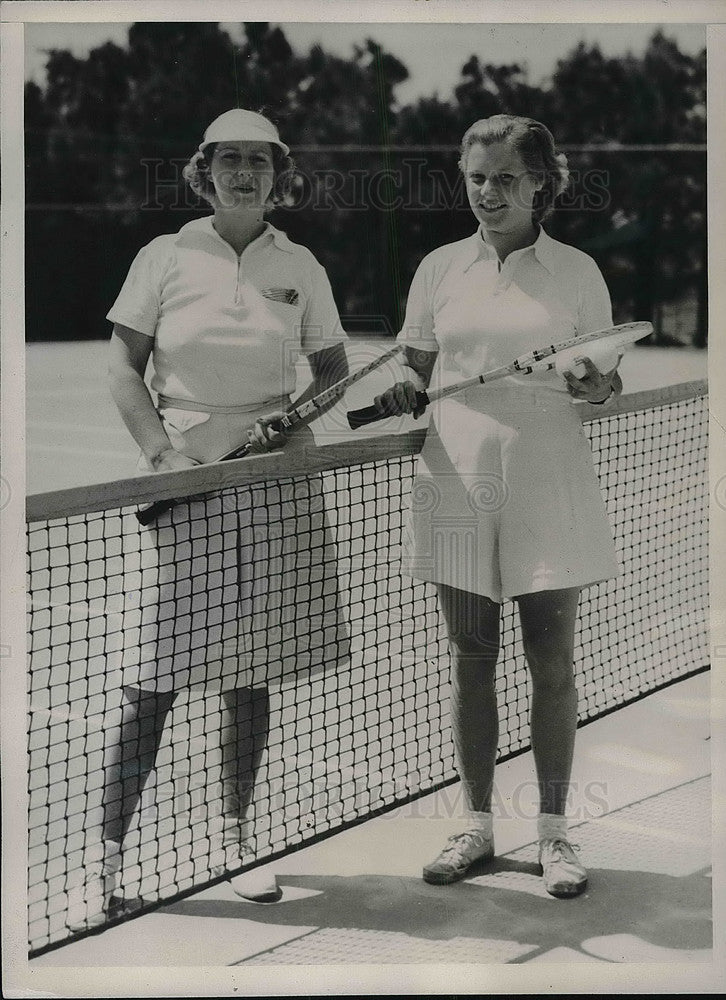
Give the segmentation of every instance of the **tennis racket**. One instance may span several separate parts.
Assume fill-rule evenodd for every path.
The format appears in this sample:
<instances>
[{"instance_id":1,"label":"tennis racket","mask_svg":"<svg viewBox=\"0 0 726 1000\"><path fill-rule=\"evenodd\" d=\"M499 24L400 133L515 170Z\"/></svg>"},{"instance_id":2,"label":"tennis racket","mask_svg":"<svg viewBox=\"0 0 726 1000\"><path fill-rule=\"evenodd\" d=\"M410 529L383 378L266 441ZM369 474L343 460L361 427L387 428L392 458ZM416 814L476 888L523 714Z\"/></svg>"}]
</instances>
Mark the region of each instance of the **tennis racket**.
<instances>
[{"instance_id":1,"label":"tennis racket","mask_svg":"<svg viewBox=\"0 0 726 1000\"><path fill-rule=\"evenodd\" d=\"M279 429L291 432L302 422L310 423L322 415L329 405L341 397L347 389L371 372L377 369L404 350L404 346L397 343L395 347L298 406L290 409L279 421ZM163 499L141 508L136 513L137 520L143 525L149 525L163 513L175 505L178 501L174 499ZM251 452L251 443L246 443L226 453L214 462L227 461L245 457Z\"/></svg>"},{"instance_id":2,"label":"tennis racket","mask_svg":"<svg viewBox=\"0 0 726 1000\"><path fill-rule=\"evenodd\" d=\"M524 375L559 367L561 371L577 371L577 358L587 355L587 350L582 350L585 345L590 344L594 355L604 358L609 354L617 359L630 344L649 335L653 328L649 322L631 322L596 331L525 353L510 363L445 387L428 391L419 391L416 395L419 407L423 407L473 386L490 382L511 375ZM348 425L353 429L384 419L391 415L382 414L374 405L348 412Z\"/></svg>"}]
</instances>

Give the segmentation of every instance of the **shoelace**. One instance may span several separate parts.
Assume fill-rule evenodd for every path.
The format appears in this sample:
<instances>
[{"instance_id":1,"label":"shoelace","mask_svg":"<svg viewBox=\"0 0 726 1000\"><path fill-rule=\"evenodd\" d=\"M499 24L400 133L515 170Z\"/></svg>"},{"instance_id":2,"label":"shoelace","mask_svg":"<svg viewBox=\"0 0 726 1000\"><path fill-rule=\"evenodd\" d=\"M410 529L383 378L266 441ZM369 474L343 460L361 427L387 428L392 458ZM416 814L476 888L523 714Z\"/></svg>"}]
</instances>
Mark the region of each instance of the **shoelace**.
<instances>
[{"instance_id":1,"label":"shoelace","mask_svg":"<svg viewBox=\"0 0 726 1000\"><path fill-rule=\"evenodd\" d=\"M571 859L567 855L568 849L574 852L580 852L580 845L569 842L569 841L557 838L546 842L553 852L557 854L560 859L567 861Z\"/></svg>"},{"instance_id":2,"label":"shoelace","mask_svg":"<svg viewBox=\"0 0 726 1000\"><path fill-rule=\"evenodd\" d=\"M472 846L480 847L484 847L485 843L485 838L480 834L468 831L462 833L453 835L448 838L449 844L442 852L442 856L453 856L457 861L462 859L470 842L474 842Z\"/></svg>"}]
</instances>

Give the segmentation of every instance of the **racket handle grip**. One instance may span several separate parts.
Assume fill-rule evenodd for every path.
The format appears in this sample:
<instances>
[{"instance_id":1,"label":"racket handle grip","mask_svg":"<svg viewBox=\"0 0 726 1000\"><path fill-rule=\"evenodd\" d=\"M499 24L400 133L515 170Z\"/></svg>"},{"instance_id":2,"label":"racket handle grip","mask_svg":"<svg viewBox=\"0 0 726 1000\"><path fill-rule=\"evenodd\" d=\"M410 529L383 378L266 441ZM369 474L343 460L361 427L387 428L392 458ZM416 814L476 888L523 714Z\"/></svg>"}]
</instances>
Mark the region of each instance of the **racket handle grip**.
<instances>
[{"instance_id":1,"label":"racket handle grip","mask_svg":"<svg viewBox=\"0 0 726 1000\"><path fill-rule=\"evenodd\" d=\"M141 508L137 511L135 516L141 525L146 526L152 523L165 512L169 510L175 505L175 501L171 499L160 500ZM226 461L244 457L249 454L251 447L249 442L246 443L220 457L217 461Z\"/></svg>"},{"instance_id":2,"label":"racket handle grip","mask_svg":"<svg viewBox=\"0 0 726 1000\"><path fill-rule=\"evenodd\" d=\"M136 511L136 517L141 525L147 526L168 510L172 508L174 504L174 500L159 500Z\"/></svg>"},{"instance_id":3,"label":"racket handle grip","mask_svg":"<svg viewBox=\"0 0 726 1000\"><path fill-rule=\"evenodd\" d=\"M355 429L380 420L387 419L395 414L389 414L381 413L374 405L347 412L347 417L350 428ZM428 394L424 391L416 392L417 408L425 408L430 402Z\"/></svg>"}]
</instances>

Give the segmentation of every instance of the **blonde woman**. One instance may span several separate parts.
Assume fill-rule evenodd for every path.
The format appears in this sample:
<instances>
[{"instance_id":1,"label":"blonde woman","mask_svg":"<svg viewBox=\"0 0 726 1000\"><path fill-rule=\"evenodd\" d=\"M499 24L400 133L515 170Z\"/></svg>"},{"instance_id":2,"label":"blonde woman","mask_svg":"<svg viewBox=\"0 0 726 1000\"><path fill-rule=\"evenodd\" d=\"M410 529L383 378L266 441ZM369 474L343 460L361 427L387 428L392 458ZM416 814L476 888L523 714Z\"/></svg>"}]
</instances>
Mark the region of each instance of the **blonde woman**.
<instances>
[{"instance_id":1,"label":"blonde woman","mask_svg":"<svg viewBox=\"0 0 726 1000\"><path fill-rule=\"evenodd\" d=\"M498 715L495 682L502 600L517 601L531 682L531 739L539 787L539 856L548 893L570 897L584 890L588 876L567 837L566 809L577 722L577 698L573 674L574 635L580 589L618 574L612 536L588 443L571 399L601 404L623 389L616 369L602 375L588 359L586 377L561 379L555 372L506 378L435 403L412 494L412 511L403 554L404 572L435 584L448 629L452 658L451 717L458 764L470 816L467 830L452 837L440 855L424 868L424 880L443 885L464 877L472 866L495 856L491 803L498 735ZM377 398L376 407L384 414L418 413L415 389L450 383L498 366L531 349L612 325L610 296L596 264L587 255L550 237L542 225L568 181L567 163L544 124L524 117L497 115L472 124L463 137L460 164L477 230L471 237L433 250L421 263L412 282L401 340L414 375ZM462 527L468 533L466 545L456 535Z\"/></svg>"}]
</instances>

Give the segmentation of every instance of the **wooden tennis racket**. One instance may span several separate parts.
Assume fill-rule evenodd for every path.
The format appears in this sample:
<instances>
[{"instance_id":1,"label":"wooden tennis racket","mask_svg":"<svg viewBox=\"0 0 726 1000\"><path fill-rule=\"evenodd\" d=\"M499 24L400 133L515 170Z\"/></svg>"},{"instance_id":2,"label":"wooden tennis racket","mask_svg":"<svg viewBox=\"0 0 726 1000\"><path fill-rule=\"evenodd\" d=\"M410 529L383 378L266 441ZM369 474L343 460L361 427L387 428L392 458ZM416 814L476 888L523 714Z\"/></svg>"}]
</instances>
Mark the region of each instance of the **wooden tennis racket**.
<instances>
[{"instance_id":1,"label":"wooden tennis racket","mask_svg":"<svg viewBox=\"0 0 726 1000\"><path fill-rule=\"evenodd\" d=\"M510 375L525 375L561 366L563 371L576 368L577 356L589 356L585 345L592 345L592 355L613 356L617 359L632 343L649 335L654 327L648 322L632 322L611 327L569 339L557 344L545 346L523 354L510 363L439 389L417 392L416 396L419 407L424 407L436 401L458 393L467 388L481 384L485 384ZM352 430L393 415L381 413L374 405L348 412L348 422Z\"/></svg>"},{"instance_id":2,"label":"wooden tennis racket","mask_svg":"<svg viewBox=\"0 0 726 1000\"><path fill-rule=\"evenodd\" d=\"M277 429L291 432L304 421L306 425L318 418L331 404L342 396L348 388L381 366L404 350L404 346L397 343L395 347L316 395L309 400L290 409L280 420ZM141 508L136 513L137 520L143 525L149 525L163 513L180 501L172 499L163 499ZM250 453L252 446L247 442L217 458L215 462L227 461L245 457Z\"/></svg>"}]
</instances>

